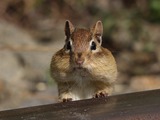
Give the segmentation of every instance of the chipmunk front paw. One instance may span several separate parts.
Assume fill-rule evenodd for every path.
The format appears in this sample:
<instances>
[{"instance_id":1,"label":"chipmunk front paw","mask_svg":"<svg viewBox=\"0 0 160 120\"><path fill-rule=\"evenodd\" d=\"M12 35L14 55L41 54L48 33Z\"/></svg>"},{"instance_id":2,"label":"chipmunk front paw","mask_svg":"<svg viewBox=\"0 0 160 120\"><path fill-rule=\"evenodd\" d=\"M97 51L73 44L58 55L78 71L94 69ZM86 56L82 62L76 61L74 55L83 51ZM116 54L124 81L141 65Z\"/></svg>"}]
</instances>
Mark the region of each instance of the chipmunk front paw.
<instances>
[{"instance_id":1,"label":"chipmunk front paw","mask_svg":"<svg viewBox=\"0 0 160 120\"><path fill-rule=\"evenodd\" d=\"M108 93L104 92L105 91L101 91L97 93L92 97L95 98L103 98L108 96Z\"/></svg>"},{"instance_id":2,"label":"chipmunk front paw","mask_svg":"<svg viewBox=\"0 0 160 120\"><path fill-rule=\"evenodd\" d=\"M72 101L72 98L64 98L63 97L62 102L67 102Z\"/></svg>"},{"instance_id":3,"label":"chipmunk front paw","mask_svg":"<svg viewBox=\"0 0 160 120\"><path fill-rule=\"evenodd\" d=\"M60 94L59 98L59 102L66 102L73 101L73 94L69 92L70 93L65 92L67 93Z\"/></svg>"}]
</instances>

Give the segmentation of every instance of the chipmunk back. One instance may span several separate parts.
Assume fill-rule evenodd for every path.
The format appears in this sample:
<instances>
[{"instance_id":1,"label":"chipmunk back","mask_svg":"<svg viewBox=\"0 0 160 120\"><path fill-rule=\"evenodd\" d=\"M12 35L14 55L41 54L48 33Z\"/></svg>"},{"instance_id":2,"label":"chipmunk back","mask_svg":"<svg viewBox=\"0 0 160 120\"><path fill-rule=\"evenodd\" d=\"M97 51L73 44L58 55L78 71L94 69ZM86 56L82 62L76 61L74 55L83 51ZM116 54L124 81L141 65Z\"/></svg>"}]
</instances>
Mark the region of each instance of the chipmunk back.
<instances>
[{"instance_id":1,"label":"chipmunk back","mask_svg":"<svg viewBox=\"0 0 160 120\"><path fill-rule=\"evenodd\" d=\"M64 47L53 55L51 62L50 69L51 67L51 75L56 82L57 82L59 95L59 101L67 102L68 101L84 99L88 98L92 98L105 97L111 94L114 83L116 81L117 73L117 68L115 60L113 56L109 50L101 46L102 42L103 28L102 22L101 21L97 21L95 25L91 28L89 29L79 28L75 28L71 22L70 21L66 21L65 26L65 32L66 38Z\"/></svg>"}]
</instances>

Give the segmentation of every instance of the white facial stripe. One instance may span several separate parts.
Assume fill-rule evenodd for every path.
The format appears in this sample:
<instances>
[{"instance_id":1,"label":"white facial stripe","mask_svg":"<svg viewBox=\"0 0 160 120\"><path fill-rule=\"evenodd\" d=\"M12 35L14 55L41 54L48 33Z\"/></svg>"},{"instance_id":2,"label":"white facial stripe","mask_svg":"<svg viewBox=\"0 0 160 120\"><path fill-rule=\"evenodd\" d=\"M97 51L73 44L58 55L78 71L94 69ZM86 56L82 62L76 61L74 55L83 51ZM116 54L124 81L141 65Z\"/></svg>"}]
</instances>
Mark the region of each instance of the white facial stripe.
<instances>
[{"instance_id":1,"label":"white facial stripe","mask_svg":"<svg viewBox=\"0 0 160 120\"><path fill-rule=\"evenodd\" d=\"M72 40L71 39L69 40L71 47L72 45Z\"/></svg>"},{"instance_id":2,"label":"white facial stripe","mask_svg":"<svg viewBox=\"0 0 160 120\"><path fill-rule=\"evenodd\" d=\"M95 40L92 39L89 44L90 44L91 47L92 43L92 42Z\"/></svg>"},{"instance_id":3,"label":"white facial stripe","mask_svg":"<svg viewBox=\"0 0 160 120\"><path fill-rule=\"evenodd\" d=\"M72 47L71 51L73 52L74 50L73 43L71 39L68 41L70 41L71 49Z\"/></svg>"}]
</instances>

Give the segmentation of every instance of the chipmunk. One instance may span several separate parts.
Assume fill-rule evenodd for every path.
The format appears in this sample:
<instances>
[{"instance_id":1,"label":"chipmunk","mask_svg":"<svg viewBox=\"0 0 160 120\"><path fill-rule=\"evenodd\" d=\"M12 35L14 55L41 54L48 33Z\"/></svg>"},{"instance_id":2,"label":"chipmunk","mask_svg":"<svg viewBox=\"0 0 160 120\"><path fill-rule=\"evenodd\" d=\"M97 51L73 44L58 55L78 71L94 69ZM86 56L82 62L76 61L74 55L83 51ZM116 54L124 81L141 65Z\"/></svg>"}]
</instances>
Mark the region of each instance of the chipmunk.
<instances>
[{"instance_id":1,"label":"chipmunk","mask_svg":"<svg viewBox=\"0 0 160 120\"><path fill-rule=\"evenodd\" d=\"M51 72L51 75L55 80L57 82L59 95L59 101L65 102L90 98L94 98L105 97L111 94L114 83L116 81L117 73L117 68L115 60L113 56L109 50L101 46L102 42L103 26L101 21L97 21L95 25L91 28L90 29L78 28L74 27L72 23L68 20L65 23L65 37L66 35L65 43L64 47L53 55L51 62L50 68Z\"/></svg>"}]
</instances>

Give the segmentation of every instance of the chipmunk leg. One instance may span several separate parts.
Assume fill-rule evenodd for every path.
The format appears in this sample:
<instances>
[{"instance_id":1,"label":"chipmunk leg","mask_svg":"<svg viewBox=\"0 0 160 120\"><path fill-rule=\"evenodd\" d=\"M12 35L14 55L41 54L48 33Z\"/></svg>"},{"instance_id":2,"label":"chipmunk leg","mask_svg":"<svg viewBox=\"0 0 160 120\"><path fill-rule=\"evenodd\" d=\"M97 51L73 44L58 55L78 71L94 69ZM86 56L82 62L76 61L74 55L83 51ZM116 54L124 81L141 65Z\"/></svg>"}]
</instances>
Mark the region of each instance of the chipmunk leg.
<instances>
[{"instance_id":1,"label":"chipmunk leg","mask_svg":"<svg viewBox=\"0 0 160 120\"><path fill-rule=\"evenodd\" d=\"M101 81L94 81L94 83L93 83L95 87L95 91L93 97L94 98L100 98L107 97L109 94L110 96L110 94L112 91L112 85L105 83Z\"/></svg>"},{"instance_id":2,"label":"chipmunk leg","mask_svg":"<svg viewBox=\"0 0 160 120\"><path fill-rule=\"evenodd\" d=\"M73 100L73 96L74 96L72 93L72 87L74 84L74 82L61 82L59 83L58 84L58 88L59 98L59 102L68 102Z\"/></svg>"}]
</instances>

